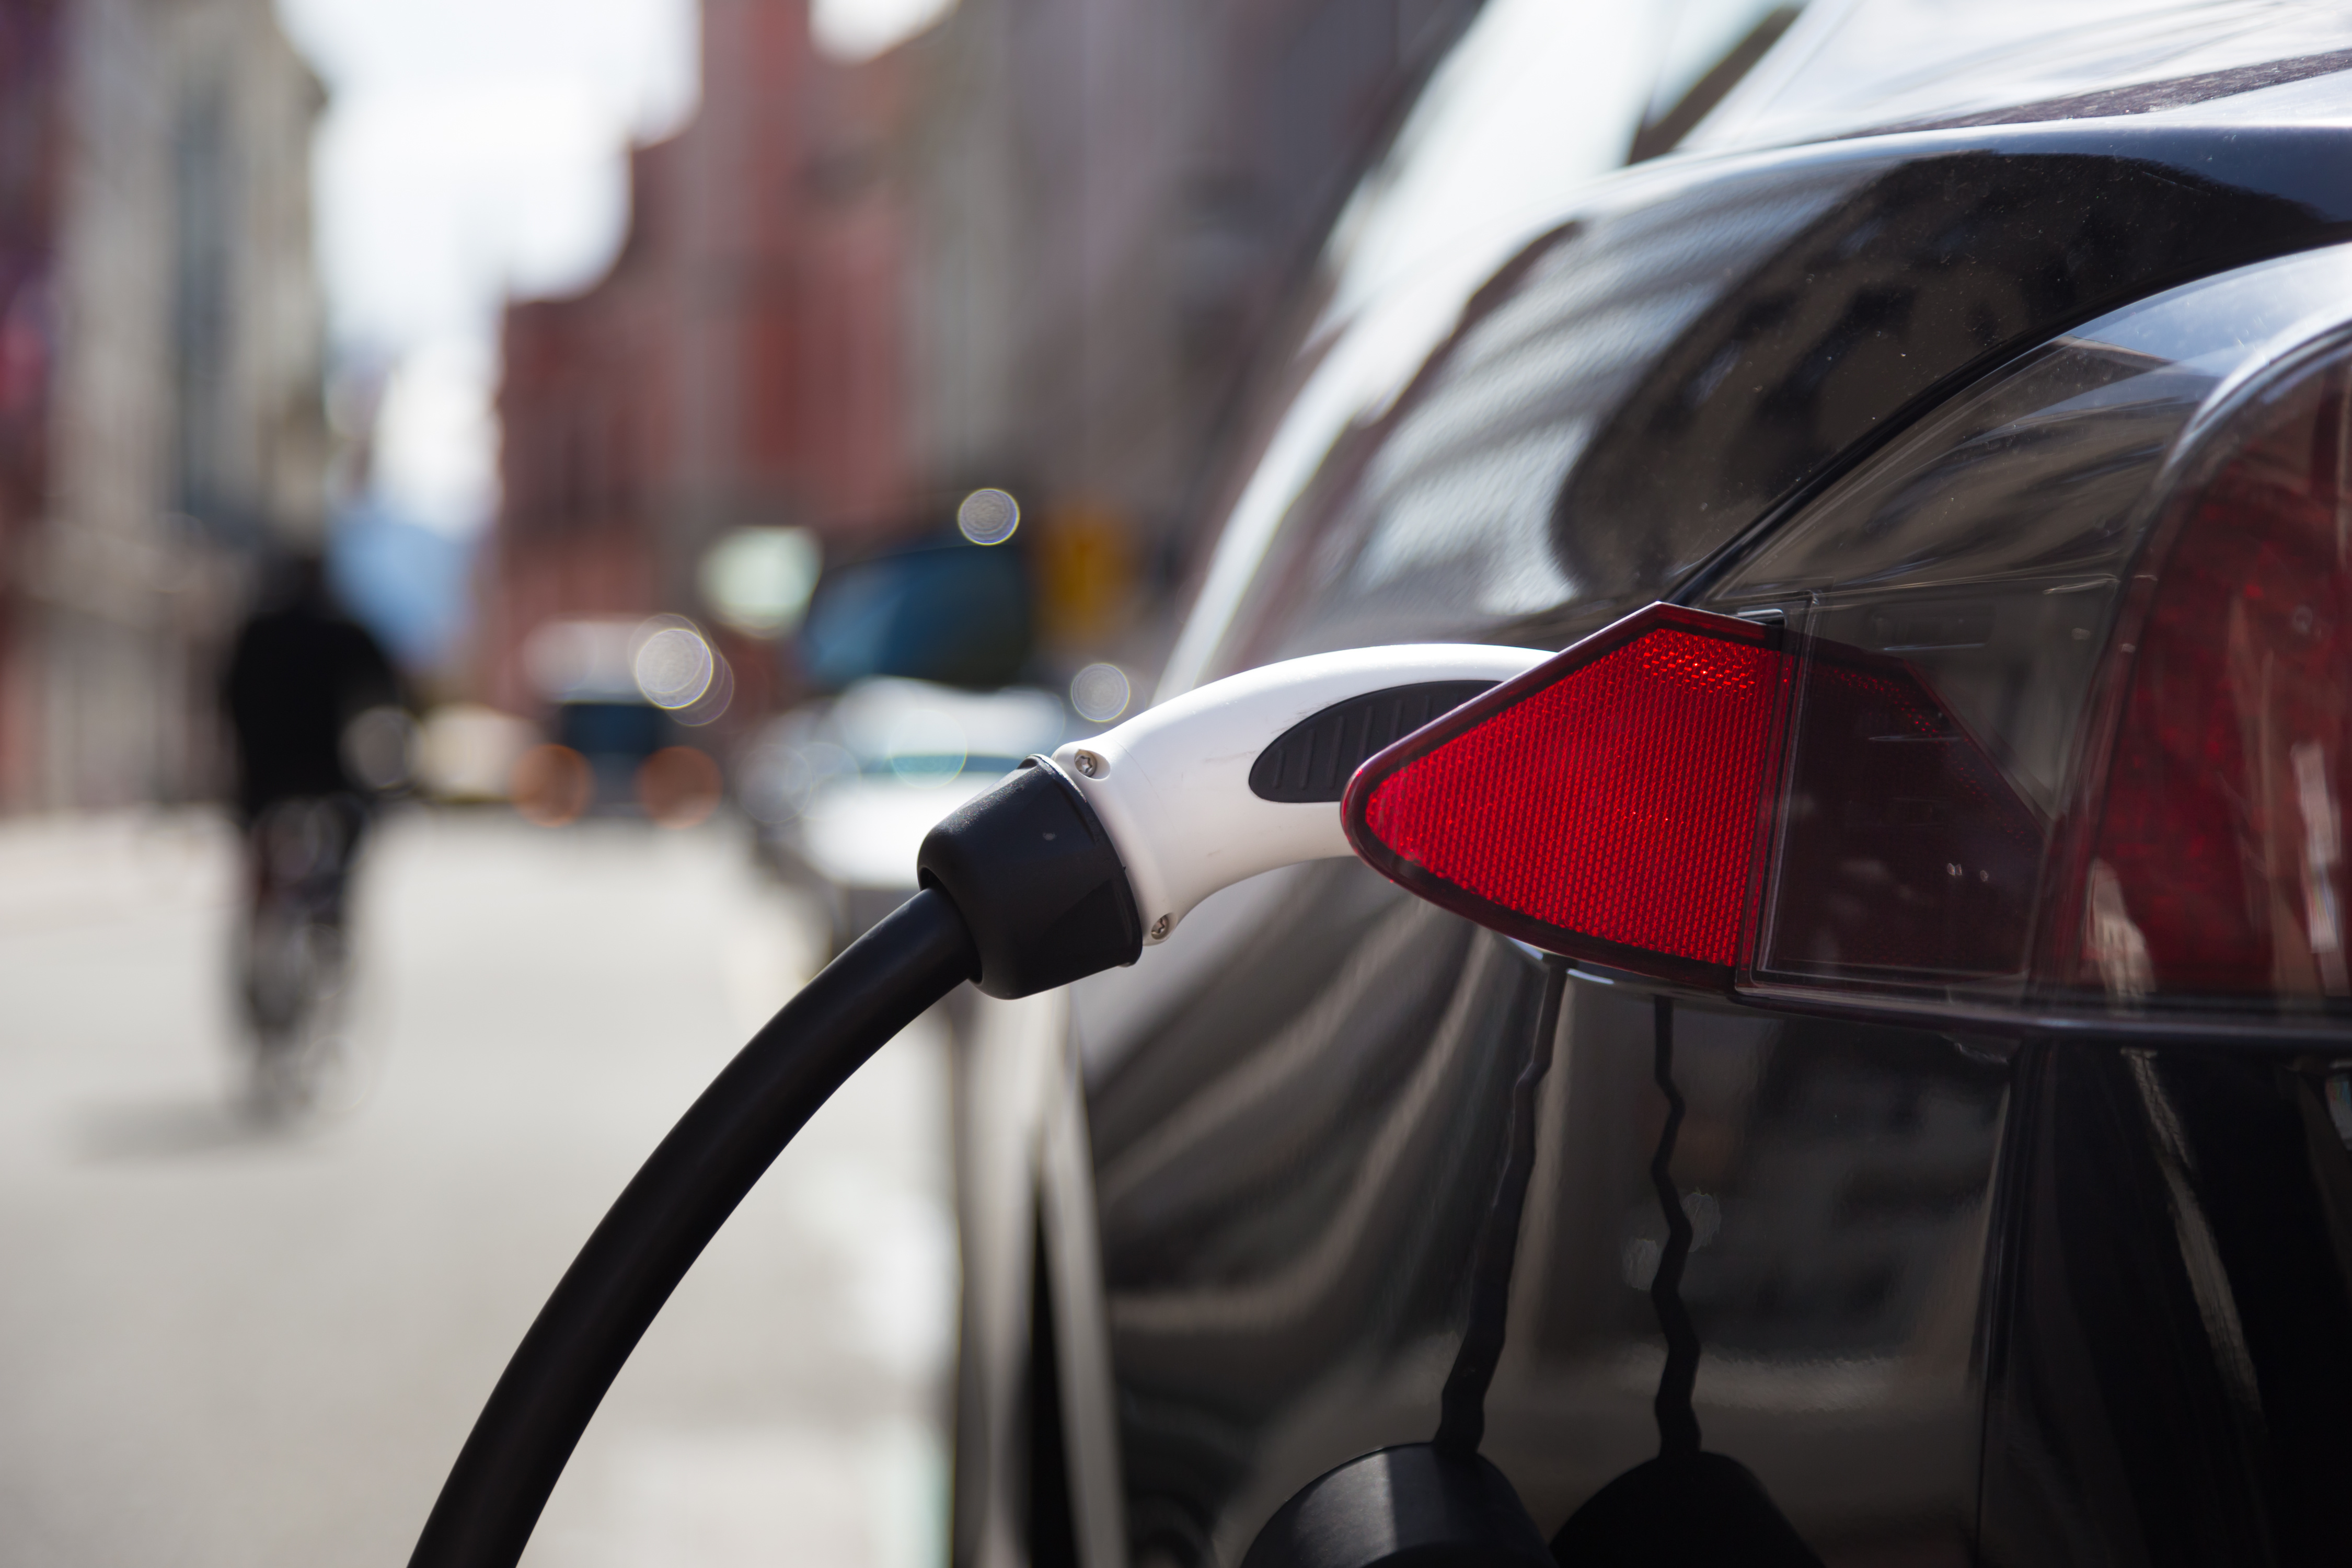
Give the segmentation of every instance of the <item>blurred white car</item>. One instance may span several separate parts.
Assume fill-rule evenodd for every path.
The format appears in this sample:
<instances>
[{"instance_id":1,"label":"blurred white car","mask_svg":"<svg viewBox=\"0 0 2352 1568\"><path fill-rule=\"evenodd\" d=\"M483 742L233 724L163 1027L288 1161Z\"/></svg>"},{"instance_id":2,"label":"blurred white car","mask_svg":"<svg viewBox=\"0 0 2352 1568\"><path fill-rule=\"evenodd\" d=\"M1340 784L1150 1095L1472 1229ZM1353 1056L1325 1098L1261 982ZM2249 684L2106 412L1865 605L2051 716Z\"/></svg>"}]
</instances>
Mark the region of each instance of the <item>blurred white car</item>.
<instances>
[{"instance_id":1,"label":"blurred white car","mask_svg":"<svg viewBox=\"0 0 2352 1568\"><path fill-rule=\"evenodd\" d=\"M927 831L957 805L984 791L1032 752L1049 752L1064 739L1072 721L1060 697L1031 687L978 692L922 681L881 677L859 682L830 700L799 709L769 724L742 760L736 777L740 805L759 826L761 846L783 875L823 894L832 912L836 946L854 939L913 892L916 852Z\"/></svg>"}]
</instances>

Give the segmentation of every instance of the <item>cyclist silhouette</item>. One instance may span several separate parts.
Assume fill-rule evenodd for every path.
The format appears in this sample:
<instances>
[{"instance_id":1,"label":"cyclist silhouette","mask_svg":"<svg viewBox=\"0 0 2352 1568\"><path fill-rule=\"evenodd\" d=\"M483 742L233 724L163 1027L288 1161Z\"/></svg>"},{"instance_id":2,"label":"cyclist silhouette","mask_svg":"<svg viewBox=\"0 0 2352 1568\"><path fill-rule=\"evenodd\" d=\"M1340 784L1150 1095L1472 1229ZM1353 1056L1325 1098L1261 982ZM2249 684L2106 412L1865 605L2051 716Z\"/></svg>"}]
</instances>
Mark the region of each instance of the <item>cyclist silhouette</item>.
<instances>
[{"instance_id":1,"label":"cyclist silhouette","mask_svg":"<svg viewBox=\"0 0 2352 1568\"><path fill-rule=\"evenodd\" d=\"M334 604L316 558L299 558L284 566L277 586L236 637L224 680L224 706L234 735L238 771L236 813L246 838L245 918L238 928L237 978L251 1047L255 1107L269 1116L299 1110L315 1097L319 1075L336 1057L336 1005L347 965L346 904L351 876L377 792L399 781L407 725L397 710L401 683L377 641Z\"/></svg>"}]
</instances>

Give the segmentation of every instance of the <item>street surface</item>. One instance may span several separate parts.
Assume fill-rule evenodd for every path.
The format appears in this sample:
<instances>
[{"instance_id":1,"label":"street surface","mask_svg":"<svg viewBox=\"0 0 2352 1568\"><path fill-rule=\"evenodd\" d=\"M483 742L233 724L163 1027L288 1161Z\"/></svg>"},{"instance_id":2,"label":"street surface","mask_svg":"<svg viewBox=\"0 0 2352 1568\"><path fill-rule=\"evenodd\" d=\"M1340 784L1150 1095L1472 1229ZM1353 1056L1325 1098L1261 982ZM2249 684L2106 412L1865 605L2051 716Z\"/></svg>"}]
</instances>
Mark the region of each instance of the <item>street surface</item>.
<instances>
[{"instance_id":1,"label":"street surface","mask_svg":"<svg viewBox=\"0 0 2352 1568\"><path fill-rule=\"evenodd\" d=\"M601 1210L698 1089L810 969L815 926L750 867L740 832L716 826L680 835L615 823L542 832L503 814L415 814L391 823L364 868L352 1068L331 1110L294 1133L264 1131L239 1115L226 967L233 845L224 826L200 815L0 825L0 1562L17 1568L401 1565L444 1473L506 1357ZM928 1020L884 1051L809 1127L706 1254L617 1383L551 1502L527 1562L540 1568L930 1568L943 1559L945 1390L954 1288L942 1036Z\"/></svg>"}]
</instances>

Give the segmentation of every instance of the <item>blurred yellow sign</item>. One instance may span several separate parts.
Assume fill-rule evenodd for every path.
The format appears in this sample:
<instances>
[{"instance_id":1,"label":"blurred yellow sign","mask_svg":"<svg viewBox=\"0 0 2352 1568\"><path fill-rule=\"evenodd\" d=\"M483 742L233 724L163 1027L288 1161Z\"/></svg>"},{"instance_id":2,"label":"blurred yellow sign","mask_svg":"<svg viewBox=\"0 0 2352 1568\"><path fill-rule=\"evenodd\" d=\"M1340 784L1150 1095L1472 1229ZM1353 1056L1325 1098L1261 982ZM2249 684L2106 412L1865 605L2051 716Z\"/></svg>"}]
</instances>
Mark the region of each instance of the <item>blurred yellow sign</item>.
<instances>
[{"instance_id":1,"label":"blurred yellow sign","mask_svg":"<svg viewBox=\"0 0 2352 1568\"><path fill-rule=\"evenodd\" d=\"M1043 641L1066 647L1096 647L1116 637L1130 607L1135 587L1135 561L1131 532L1123 517L1108 507L1087 502L1057 504L1038 520L1033 552L1038 594L1038 624Z\"/></svg>"}]
</instances>

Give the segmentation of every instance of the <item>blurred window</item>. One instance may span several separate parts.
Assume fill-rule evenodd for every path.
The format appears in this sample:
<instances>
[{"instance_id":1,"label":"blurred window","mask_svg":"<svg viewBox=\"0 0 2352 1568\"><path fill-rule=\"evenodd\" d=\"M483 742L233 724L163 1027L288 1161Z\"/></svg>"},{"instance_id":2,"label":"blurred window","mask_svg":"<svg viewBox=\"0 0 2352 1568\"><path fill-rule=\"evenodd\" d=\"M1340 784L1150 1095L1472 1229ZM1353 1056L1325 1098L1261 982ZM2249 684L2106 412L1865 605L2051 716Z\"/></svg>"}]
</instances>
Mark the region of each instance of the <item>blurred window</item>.
<instances>
[{"instance_id":1,"label":"blurred window","mask_svg":"<svg viewBox=\"0 0 2352 1568\"><path fill-rule=\"evenodd\" d=\"M661 710L645 702L577 701L558 705L554 727L557 741L583 755L642 757L660 749L669 734L666 715Z\"/></svg>"},{"instance_id":2,"label":"blurred window","mask_svg":"<svg viewBox=\"0 0 2352 1568\"><path fill-rule=\"evenodd\" d=\"M1024 559L1011 544L987 549L958 540L950 544L924 543L831 570L819 581L801 632L803 670L819 686L836 689L876 677L898 677L976 689L1001 687L1014 679L1028 656L1033 639L1033 609Z\"/></svg>"}]
</instances>

